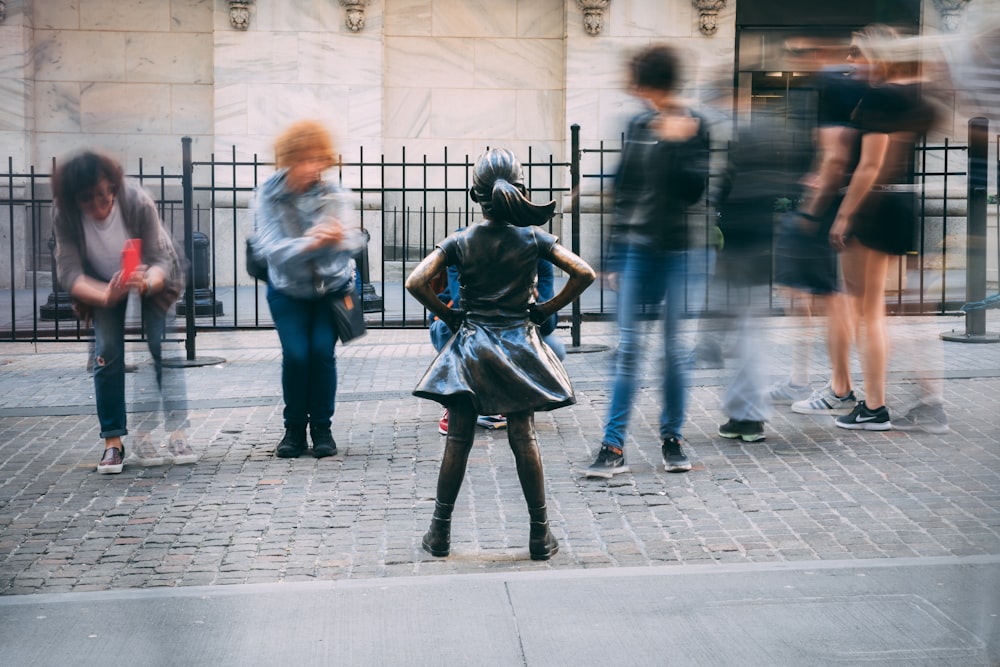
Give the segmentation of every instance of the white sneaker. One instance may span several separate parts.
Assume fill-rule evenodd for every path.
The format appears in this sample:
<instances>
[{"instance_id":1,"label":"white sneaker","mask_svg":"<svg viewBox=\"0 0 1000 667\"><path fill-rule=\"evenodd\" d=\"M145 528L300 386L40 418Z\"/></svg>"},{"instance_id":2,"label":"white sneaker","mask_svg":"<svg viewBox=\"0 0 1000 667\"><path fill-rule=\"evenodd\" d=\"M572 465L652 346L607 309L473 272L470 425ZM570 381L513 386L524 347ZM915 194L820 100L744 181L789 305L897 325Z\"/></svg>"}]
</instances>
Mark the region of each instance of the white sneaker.
<instances>
[{"instance_id":1,"label":"white sneaker","mask_svg":"<svg viewBox=\"0 0 1000 667\"><path fill-rule=\"evenodd\" d=\"M132 447L131 453L137 465L144 467L162 465L165 461L163 454L152 442L149 433L144 433L137 437L135 442Z\"/></svg>"},{"instance_id":2,"label":"white sneaker","mask_svg":"<svg viewBox=\"0 0 1000 667\"><path fill-rule=\"evenodd\" d=\"M196 462L198 457L189 446L186 437L183 433L175 433L171 435L167 446L175 464L187 464Z\"/></svg>"},{"instance_id":3,"label":"white sneaker","mask_svg":"<svg viewBox=\"0 0 1000 667\"><path fill-rule=\"evenodd\" d=\"M789 381L783 381L774 384L768 391L768 397L771 403L777 405L790 405L795 402L810 398L813 392L811 386L807 385L794 385Z\"/></svg>"},{"instance_id":4,"label":"white sneaker","mask_svg":"<svg viewBox=\"0 0 1000 667\"><path fill-rule=\"evenodd\" d=\"M840 397L835 394L829 383L821 389L814 392L809 398L792 403L791 408L792 412L803 414L847 415L851 413L858 404L858 400L853 390L849 391L846 396Z\"/></svg>"}]
</instances>

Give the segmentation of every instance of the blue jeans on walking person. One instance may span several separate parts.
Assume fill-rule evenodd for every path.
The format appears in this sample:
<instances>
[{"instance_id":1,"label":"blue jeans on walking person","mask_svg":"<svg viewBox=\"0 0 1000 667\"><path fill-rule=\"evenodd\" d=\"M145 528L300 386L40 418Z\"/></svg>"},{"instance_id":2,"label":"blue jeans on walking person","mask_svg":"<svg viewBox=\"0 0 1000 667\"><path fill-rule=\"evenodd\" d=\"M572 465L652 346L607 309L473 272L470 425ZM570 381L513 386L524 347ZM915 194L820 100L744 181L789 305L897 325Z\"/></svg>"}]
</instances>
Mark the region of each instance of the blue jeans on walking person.
<instances>
[{"instance_id":1,"label":"blue jeans on walking person","mask_svg":"<svg viewBox=\"0 0 1000 667\"><path fill-rule=\"evenodd\" d=\"M329 429L333 418L337 381L335 347L337 336L331 309L327 298L303 299L290 297L268 285L267 299L282 349L282 386L285 405L283 413L284 427L290 430L303 430L307 425L315 429Z\"/></svg>"},{"instance_id":2,"label":"blue jeans on walking person","mask_svg":"<svg viewBox=\"0 0 1000 667\"><path fill-rule=\"evenodd\" d=\"M638 384L638 367L642 352L642 328L638 316L643 304L655 305L660 302L663 336L664 369L661 387L663 404L660 419L660 438L679 437L686 417L687 395L691 362L690 353L679 336L679 320L685 305L689 266L689 251L659 251L632 247L624 250L618 268L618 289L617 316L619 336L611 401L602 443L622 448Z\"/></svg>"},{"instance_id":3,"label":"blue jeans on walking person","mask_svg":"<svg viewBox=\"0 0 1000 667\"><path fill-rule=\"evenodd\" d=\"M766 375L761 347L764 330L760 325L760 318L767 316L767 300L770 287L766 284L733 284L729 286L731 305L729 326L735 331L736 354L734 358L735 368L723 396L722 409L728 418L740 421L765 422L770 420L772 408L765 383Z\"/></svg>"},{"instance_id":4,"label":"blue jeans on walking person","mask_svg":"<svg viewBox=\"0 0 1000 667\"><path fill-rule=\"evenodd\" d=\"M128 434L125 395L125 323L128 299L123 300L111 308L92 308L92 317L95 334L94 359L94 375L95 397L102 438L120 437ZM170 432L187 426L183 369L168 369L165 373L162 362L162 342L165 334L167 315L150 300L142 299L142 319L147 343L152 359L157 392L156 398L165 417L164 427ZM167 397L179 402L173 409L168 409ZM137 388L143 384L144 379L136 378Z\"/></svg>"}]
</instances>

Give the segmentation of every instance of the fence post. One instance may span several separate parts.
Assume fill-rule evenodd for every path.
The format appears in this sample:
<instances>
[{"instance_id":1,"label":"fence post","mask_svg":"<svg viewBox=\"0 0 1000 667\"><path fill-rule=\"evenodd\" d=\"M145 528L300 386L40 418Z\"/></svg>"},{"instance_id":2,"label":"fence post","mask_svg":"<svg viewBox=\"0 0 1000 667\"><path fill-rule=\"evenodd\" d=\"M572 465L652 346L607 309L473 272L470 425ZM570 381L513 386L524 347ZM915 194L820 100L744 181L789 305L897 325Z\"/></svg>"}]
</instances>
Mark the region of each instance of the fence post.
<instances>
[{"instance_id":1,"label":"fence post","mask_svg":"<svg viewBox=\"0 0 1000 667\"><path fill-rule=\"evenodd\" d=\"M185 251L187 262L187 278L185 282L185 304L194 304L195 281L194 258L193 199L191 144L192 138L185 135L182 139L182 178ZM163 359L163 365L169 367L191 367L224 364L225 359L217 357L196 357L195 337L196 333L195 314L196 307L186 307L185 312L185 339L186 359Z\"/></svg>"},{"instance_id":2,"label":"fence post","mask_svg":"<svg viewBox=\"0 0 1000 667\"><path fill-rule=\"evenodd\" d=\"M570 126L571 132L571 158L570 163L571 185L571 249L573 253L579 256L581 252L580 247L580 182L581 178L580 169L580 125L575 123ZM567 349L567 353L586 353L604 351L609 349L607 345L591 344L581 344L581 326L582 320L580 295L572 303L571 330L571 346Z\"/></svg>"},{"instance_id":3,"label":"fence post","mask_svg":"<svg viewBox=\"0 0 1000 667\"><path fill-rule=\"evenodd\" d=\"M574 254L580 255L580 235L579 231L580 223L580 162L579 141L580 125L575 123L571 125L571 161L570 165L571 183L571 222L572 226L571 237L571 249ZM572 304L571 335L572 347L579 348L581 344L581 313L580 298L576 297Z\"/></svg>"},{"instance_id":4,"label":"fence post","mask_svg":"<svg viewBox=\"0 0 1000 667\"><path fill-rule=\"evenodd\" d=\"M965 334L943 334L942 338L949 341L979 343L1000 343L1000 334L985 332L986 321L987 243L987 226L986 222L988 170L988 119L981 117L969 119L968 131L967 222L966 282Z\"/></svg>"},{"instance_id":5,"label":"fence post","mask_svg":"<svg viewBox=\"0 0 1000 667\"><path fill-rule=\"evenodd\" d=\"M192 178L191 137L185 136L182 140L182 179L183 201L183 216L185 243L185 250L187 257L187 279L185 283L185 303L194 304L194 249L193 226L193 195ZM185 345L187 362L193 361L196 357L195 330L195 308L187 308L185 312L186 322L186 338Z\"/></svg>"}]
</instances>

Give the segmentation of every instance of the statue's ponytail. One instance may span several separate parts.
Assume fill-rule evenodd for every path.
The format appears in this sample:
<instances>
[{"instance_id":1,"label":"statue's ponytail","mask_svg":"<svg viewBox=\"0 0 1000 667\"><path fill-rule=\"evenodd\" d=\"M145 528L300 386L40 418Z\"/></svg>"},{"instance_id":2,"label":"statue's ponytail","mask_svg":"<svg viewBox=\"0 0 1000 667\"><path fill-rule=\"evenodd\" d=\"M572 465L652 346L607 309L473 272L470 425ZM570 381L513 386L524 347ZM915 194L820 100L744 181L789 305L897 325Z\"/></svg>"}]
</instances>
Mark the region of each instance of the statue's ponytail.
<instances>
[{"instance_id":1,"label":"statue's ponytail","mask_svg":"<svg viewBox=\"0 0 1000 667\"><path fill-rule=\"evenodd\" d=\"M555 209L555 200L542 205L533 204L524 194L522 167L512 152L506 149L490 149L478 160L473 172L473 185L470 191L471 198L481 205L484 216L489 219L505 222L521 227L542 224L551 218Z\"/></svg>"}]
</instances>

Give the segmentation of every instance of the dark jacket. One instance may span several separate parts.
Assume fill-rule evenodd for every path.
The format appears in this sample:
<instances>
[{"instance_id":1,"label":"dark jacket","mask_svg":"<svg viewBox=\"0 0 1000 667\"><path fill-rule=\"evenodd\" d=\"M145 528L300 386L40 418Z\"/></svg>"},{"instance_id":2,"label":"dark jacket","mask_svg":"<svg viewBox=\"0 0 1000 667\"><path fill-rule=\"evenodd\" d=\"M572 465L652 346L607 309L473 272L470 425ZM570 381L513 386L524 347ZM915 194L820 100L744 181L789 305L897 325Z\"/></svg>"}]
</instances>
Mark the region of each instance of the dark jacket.
<instances>
[{"instance_id":1,"label":"dark jacket","mask_svg":"<svg viewBox=\"0 0 1000 667\"><path fill-rule=\"evenodd\" d=\"M699 115L692 113L700 122L697 134L684 142L660 141L648 124L658 115L652 110L636 115L630 122L624 138L621 158L614 185L614 220L612 230L612 250L610 259L612 263L620 250L630 246L639 246L658 251L683 250L690 246L690 233L686 210L701 197L705 190L709 167L709 145L706 120Z\"/></svg>"}]
</instances>

